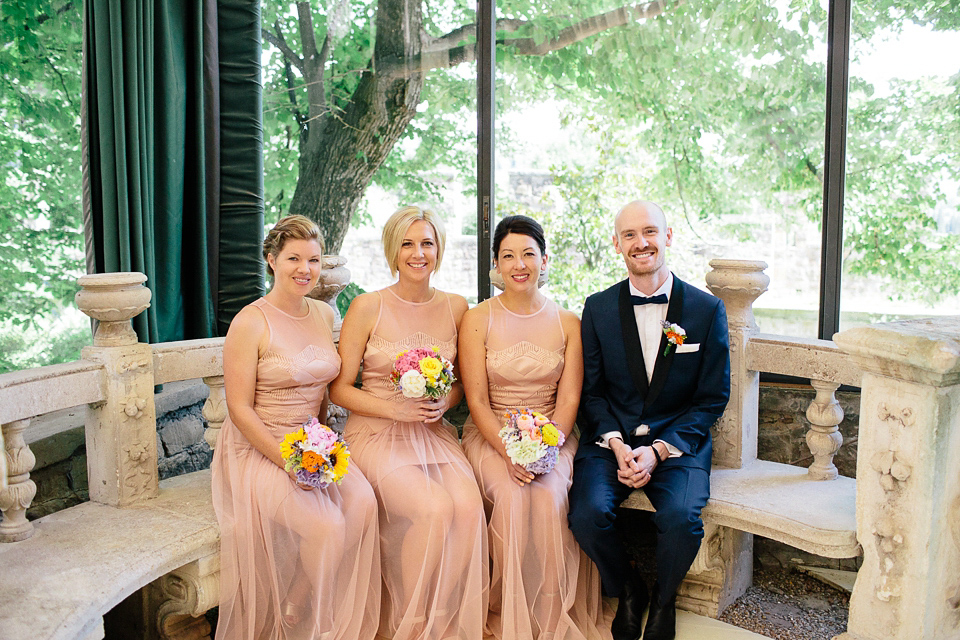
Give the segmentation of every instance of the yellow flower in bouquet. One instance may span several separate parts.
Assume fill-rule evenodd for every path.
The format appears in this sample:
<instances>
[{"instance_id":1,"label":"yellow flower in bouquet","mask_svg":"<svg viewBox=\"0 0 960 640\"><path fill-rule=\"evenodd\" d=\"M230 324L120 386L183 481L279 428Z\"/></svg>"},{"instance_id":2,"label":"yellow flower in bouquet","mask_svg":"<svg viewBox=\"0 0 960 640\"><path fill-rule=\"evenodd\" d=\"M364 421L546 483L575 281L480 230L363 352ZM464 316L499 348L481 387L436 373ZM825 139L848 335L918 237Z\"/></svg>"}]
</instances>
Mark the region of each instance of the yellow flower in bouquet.
<instances>
[{"instance_id":1,"label":"yellow flower in bouquet","mask_svg":"<svg viewBox=\"0 0 960 640\"><path fill-rule=\"evenodd\" d=\"M541 430L542 442L548 446L557 446L559 443L559 439L560 435L558 429L551 423L541 426Z\"/></svg>"},{"instance_id":2,"label":"yellow flower in bouquet","mask_svg":"<svg viewBox=\"0 0 960 640\"><path fill-rule=\"evenodd\" d=\"M343 442L337 442L333 447L330 453L330 456L333 463L333 471L335 478L341 478L346 474L350 455L349 451Z\"/></svg>"},{"instance_id":3,"label":"yellow flower in bouquet","mask_svg":"<svg viewBox=\"0 0 960 640\"><path fill-rule=\"evenodd\" d=\"M290 433L286 435L280 446L281 450L281 454L284 459L288 459L296 454L298 450L296 444L305 441L307 436L302 429L295 432Z\"/></svg>"},{"instance_id":4,"label":"yellow flower in bouquet","mask_svg":"<svg viewBox=\"0 0 960 640\"><path fill-rule=\"evenodd\" d=\"M438 358L430 357L426 357L421 360L419 364L422 373L435 381L443 370L443 366Z\"/></svg>"}]
</instances>

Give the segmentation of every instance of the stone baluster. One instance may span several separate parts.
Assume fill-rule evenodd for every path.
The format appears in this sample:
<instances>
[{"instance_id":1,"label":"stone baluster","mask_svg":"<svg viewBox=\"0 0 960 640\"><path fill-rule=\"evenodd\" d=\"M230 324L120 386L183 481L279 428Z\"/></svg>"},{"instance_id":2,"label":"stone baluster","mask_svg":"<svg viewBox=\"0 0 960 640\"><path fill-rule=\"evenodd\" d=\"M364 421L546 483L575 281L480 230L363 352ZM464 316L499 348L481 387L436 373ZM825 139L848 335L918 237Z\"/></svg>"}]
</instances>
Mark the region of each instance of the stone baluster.
<instances>
[{"instance_id":1,"label":"stone baluster","mask_svg":"<svg viewBox=\"0 0 960 640\"><path fill-rule=\"evenodd\" d=\"M89 492L91 501L117 506L127 506L158 495L158 484L156 422L154 400L154 382L151 347L138 341L130 320L149 306L151 293L143 284L147 277L140 273L86 274L77 280L83 289L76 294L76 303L82 312L99 321L92 346L83 348L82 358L102 364L104 368L104 400L87 408L85 435L88 460Z\"/></svg>"},{"instance_id":2,"label":"stone baluster","mask_svg":"<svg viewBox=\"0 0 960 640\"><path fill-rule=\"evenodd\" d=\"M326 302L333 308L335 320L333 329L334 341L338 343L342 319L337 304L337 298L350 282L350 271L344 266L348 260L344 257L337 255L324 255L321 274L317 285L308 295L312 298Z\"/></svg>"},{"instance_id":3,"label":"stone baluster","mask_svg":"<svg viewBox=\"0 0 960 640\"><path fill-rule=\"evenodd\" d=\"M836 343L863 370L857 470L857 532L864 558L851 598L847 632L838 637L844 640L944 640L960 638L960 427L960 315L949 318L903 321L847 330L833 336Z\"/></svg>"},{"instance_id":4,"label":"stone baluster","mask_svg":"<svg viewBox=\"0 0 960 640\"><path fill-rule=\"evenodd\" d=\"M731 396L726 411L712 431L714 445L713 464L737 469L756 459L758 423L759 374L746 368L746 349L751 337L758 332L752 310L753 301L766 290L770 279L763 272L767 265L760 261L713 260L706 281L710 290L724 301L727 313L731 361ZM678 590L678 604L682 608L715 618L749 587L752 581L753 535L727 527L707 525L703 542L693 565Z\"/></svg>"},{"instance_id":5,"label":"stone baluster","mask_svg":"<svg viewBox=\"0 0 960 640\"><path fill-rule=\"evenodd\" d=\"M204 433L204 438L211 449L215 449L222 425L227 416L227 408L225 394L224 377L221 375L202 378L210 391L202 409L202 414L207 423L207 427Z\"/></svg>"},{"instance_id":6,"label":"stone baluster","mask_svg":"<svg viewBox=\"0 0 960 640\"><path fill-rule=\"evenodd\" d=\"M29 419L15 421L2 425L3 441L5 445L3 458L7 469L5 476L8 485L0 490L0 509L3 513L3 519L0 523L0 542L16 542L29 538L34 532L33 523L27 520L26 512L36 494L36 484L29 477L37 459L23 439L23 432L29 424Z\"/></svg>"},{"instance_id":7,"label":"stone baluster","mask_svg":"<svg viewBox=\"0 0 960 640\"><path fill-rule=\"evenodd\" d=\"M6 454L0 456L0 490L6 489L8 484L7 475ZM2 428L0 428L0 452L5 452L4 438Z\"/></svg>"},{"instance_id":8,"label":"stone baluster","mask_svg":"<svg viewBox=\"0 0 960 640\"><path fill-rule=\"evenodd\" d=\"M812 425L806 436L806 442L815 459L808 469L808 476L815 480L833 480L837 478L838 472L833 460L843 441L842 435L839 431L839 425L845 415L835 395L840 383L816 380L811 380L810 384L816 390L816 396L807 409L806 416Z\"/></svg>"},{"instance_id":9,"label":"stone baluster","mask_svg":"<svg viewBox=\"0 0 960 640\"><path fill-rule=\"evenodd\" d=\"M724 301L728 318L731 372L731 389L730 400L725 412L713 430L713 461L715 465L728 468L738 468L756 459L757 449L759 395L759 373L746 368L746 349L751 337L759 332L752 309L753 302L767 289L769 278L763 271L768 265L761 261L716 259L709 262L712 269L706 276L707 285L711 292Z\"/></svg>"}]
</instances>

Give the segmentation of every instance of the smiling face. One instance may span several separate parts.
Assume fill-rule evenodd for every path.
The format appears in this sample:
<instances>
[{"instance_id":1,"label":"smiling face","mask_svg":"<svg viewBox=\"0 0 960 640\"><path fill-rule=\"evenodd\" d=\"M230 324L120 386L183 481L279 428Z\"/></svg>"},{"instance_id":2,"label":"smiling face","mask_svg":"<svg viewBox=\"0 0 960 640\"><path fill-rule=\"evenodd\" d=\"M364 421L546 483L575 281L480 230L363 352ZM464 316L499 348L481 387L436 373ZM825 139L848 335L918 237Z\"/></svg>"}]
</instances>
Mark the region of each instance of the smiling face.
<instances>
[{"instance_id":1,"label":"smiling face","mask_svg":"<svg viewBox=\"0 0 960 640\"><path fill-rule=\"evenodd\" d=\"M319 242L313 239L289 239L283 245L278 254L268 254L267 259L274 274L274 288L281 287L283 291L303 296L310 292L317 284L322 268L322 252Z\"/></svg>"},{"instance_id":2,"label":"smiling face","mask_svg":"<svg viewBox=\"0 0 960 640\"><path fill-rule=\"evenodd\" d=\"M408 228L404 234L400 244L397 262L398 273L401 279L405 278L418 280L429 277L437 266L438 244L435 231L432 225L424 220L415 220Z\"/></svg>"},{"instance_id":3,"label":"smiling face","mask_svg":"<svg viewBox=\"0 0 960 640\"><path fill-rule=\"evenodd\" d=\"M505 288L521 290L532 288L536 291L538 278L541 270L546 268L547 256L542 253L536 240L524 234L508 233L501 241L496 259L496 267L504 280Z\"/></svg>"},{"instance_id":4,"label":"smiling face","mask_svg":"<svg viewBox=\"0 0 960 640\"><path fill-rule=\"evenodd\" d=\"M665 261L665 248L672 245L672 229L668 227L662 210L653 203L637 201L629 204L620 211L616 219L613 241L616 252L622 256L631 277L657 280L662 283L668 273Z\"/></svg>"}]
</instances>

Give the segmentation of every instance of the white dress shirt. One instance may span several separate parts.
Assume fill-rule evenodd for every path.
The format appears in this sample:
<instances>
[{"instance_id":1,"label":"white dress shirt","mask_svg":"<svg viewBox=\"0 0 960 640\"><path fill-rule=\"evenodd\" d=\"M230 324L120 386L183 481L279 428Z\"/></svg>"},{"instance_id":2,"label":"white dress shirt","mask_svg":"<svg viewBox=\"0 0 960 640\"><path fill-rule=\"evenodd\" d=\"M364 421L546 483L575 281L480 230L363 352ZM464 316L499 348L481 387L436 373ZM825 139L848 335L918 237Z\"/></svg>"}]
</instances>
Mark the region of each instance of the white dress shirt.
<instances>
[{"instance_id":1,"label":"white dress shirt","mask_svg":"<svg viewBox=\"0 0 960 640\"><path fill-rule=\"evenodd\" d=\"M662 294L666 295L668 302L664 304L654 304L634 305L633 309L636 321L643 354L648 385L652 380L663 329L662 322L666 320L667 312L674 278L671 272L664 283L650 296L638 290L629 280L628 285L630 294L642 297L650 297ZM597 444L602 447L609 448L609 437L622 437L619 432L612 431L600 435ZM674 446L664 440L654 440L664 444L669 452L669 457L678 457L683 454ZM634 435L643 436L649 433L648 425L640 424L633 431Z\"/></svg>"}]
</instances>

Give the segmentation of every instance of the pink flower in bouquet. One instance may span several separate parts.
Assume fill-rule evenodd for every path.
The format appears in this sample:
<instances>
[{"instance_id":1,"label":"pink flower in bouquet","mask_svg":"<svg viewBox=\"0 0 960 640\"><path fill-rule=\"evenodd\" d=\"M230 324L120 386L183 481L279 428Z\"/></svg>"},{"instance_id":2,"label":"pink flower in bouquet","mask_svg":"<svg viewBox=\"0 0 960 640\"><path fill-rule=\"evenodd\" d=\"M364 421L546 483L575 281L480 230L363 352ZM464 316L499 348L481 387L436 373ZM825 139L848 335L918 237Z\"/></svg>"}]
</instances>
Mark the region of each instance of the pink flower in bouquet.
<instances>
[{"instance_id":1,"label":"pink flower in bouquet","mask_svg":"<svg viewBox=\"0 0 960 640\"><path fill-rule=\"evenodd\" d=\"M536 426L535 418L531 415L527 414L521 414L516 417L516 426L520 429L526 431L532 431Z\"/></svg>"},{"instance_id":2,"label":"pink flower in bouquet","mask_svg":"<svg viewBox=\"0 0 960 640\"><path fill-rule=\"evenodd\" d=\"M337 434L318 421L318 418L312 418L311 421L304 425L304 430L307 435L309 445L303 448L313 450L318 453L325 453L331 449L338 438Z\"/></svg>"}]
</instances>

